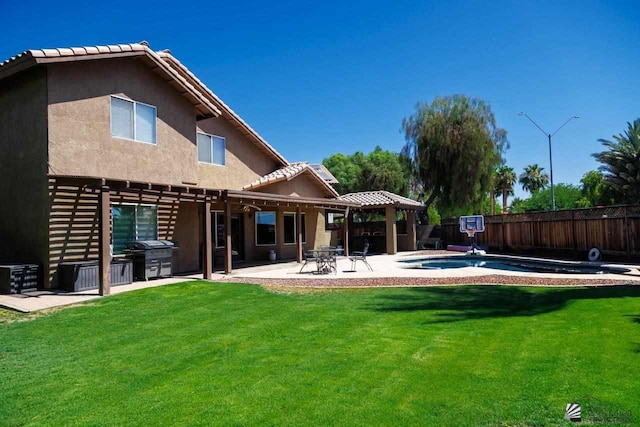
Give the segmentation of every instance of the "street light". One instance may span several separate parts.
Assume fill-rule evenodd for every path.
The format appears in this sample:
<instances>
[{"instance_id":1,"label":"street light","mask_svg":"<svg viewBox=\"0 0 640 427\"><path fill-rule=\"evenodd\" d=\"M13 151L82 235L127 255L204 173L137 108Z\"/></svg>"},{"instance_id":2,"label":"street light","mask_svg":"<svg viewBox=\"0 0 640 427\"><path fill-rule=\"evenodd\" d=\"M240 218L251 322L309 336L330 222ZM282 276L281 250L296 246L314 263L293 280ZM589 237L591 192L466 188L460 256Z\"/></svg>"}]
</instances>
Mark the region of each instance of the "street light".
<instances>
[{"instance_id":1,"label":"street light","mask_svg":"<svg viewBox=\"0 0 640 427\"><path fill-rule=\"evenodd\" d=\"M562 129L567 123L573 119L579 119L579 116L572 116L567 119L556 131L552 133L548 133L543 130L535 121L524 112L520 112L519 115L524 116L530 120L543 134L548 137L549 148L550 170L551 201L551 205L552 211L556 210L554 191L553 175L552 156L552 149L551 140L552 136Z\"/></svg>"}]
</instances>

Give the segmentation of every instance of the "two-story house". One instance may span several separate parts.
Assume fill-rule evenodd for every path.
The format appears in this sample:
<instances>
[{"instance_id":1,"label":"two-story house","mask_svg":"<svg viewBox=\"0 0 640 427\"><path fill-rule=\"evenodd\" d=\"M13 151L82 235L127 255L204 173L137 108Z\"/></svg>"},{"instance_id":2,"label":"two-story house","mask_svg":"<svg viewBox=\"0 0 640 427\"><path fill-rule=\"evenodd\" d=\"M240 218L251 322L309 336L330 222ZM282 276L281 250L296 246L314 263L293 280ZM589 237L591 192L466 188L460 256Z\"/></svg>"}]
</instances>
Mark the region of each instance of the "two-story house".
<instances>
[{"instance_id":1,"label":"two-story house","mask_svg":"<svg viewBox=\"0 0 640 427\"><path fill-rule=\"evenodd\" d=\"M338 199L335 191L309 164L290 163L167 51L155 52L144 42L135 44L27 51L0 64L0 262L36 262L44 268L44 288L56 287L58 264L65 261L100 259L101 290L109 292L108 266L112 255L117 257L130 240L169 239L178 245L174 270L179 273L201 271L207 279L217 264L229 272L236 261L267 260L272 249L280 259L301 259L303 246L312 247L330 243L331 233L325 229L325 212L345 212L360 204Z\"/></svg>"}]
</instances>

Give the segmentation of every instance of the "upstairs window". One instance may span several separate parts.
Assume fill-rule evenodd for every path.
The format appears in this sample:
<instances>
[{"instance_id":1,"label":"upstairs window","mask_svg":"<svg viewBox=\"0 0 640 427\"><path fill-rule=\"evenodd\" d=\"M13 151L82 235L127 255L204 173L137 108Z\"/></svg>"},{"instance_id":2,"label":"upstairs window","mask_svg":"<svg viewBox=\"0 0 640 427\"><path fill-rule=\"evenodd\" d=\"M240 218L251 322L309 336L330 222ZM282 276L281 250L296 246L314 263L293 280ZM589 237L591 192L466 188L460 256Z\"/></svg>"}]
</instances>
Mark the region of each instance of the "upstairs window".
<instances>
[{"instance_id":1,"label":"upstairs window","mask_svg":"<svg viewBox=\"0 0 640 427\"><path fill-rule=\"evenodd\" d=\"M197 133L198 162L200 162L218 165L225 165L226 159L225 151L226 149L226 140L222 137L201 133Z\"/></svg>"},{"instance_id":2,"label":"upstairs window","mask_svg":"<svg viewBox=\"0 0 640 427\"><path fill-rule=\"evenodd\" d=\"M111 133L113 137L124 138L152 144L156 144L156 108L153 106L113 96L111 96Z\"/></svg>"}]
</instances>

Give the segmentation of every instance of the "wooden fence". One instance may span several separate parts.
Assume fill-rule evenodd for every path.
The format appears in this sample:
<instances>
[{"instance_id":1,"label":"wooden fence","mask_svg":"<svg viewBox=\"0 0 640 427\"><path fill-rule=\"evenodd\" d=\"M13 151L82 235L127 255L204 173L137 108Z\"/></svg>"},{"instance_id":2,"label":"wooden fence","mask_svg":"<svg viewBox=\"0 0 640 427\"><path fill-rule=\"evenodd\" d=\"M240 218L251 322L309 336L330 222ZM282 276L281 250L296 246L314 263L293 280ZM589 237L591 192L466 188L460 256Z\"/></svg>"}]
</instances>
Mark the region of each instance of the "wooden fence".
<instances>
[{"instance_id":1,"label":"wooden fence","mask_svg":"<svg viewBox=\"0 0 640 427\"><path fill-rule=\"evenodd\" d=\"M627 205L595 208L516 214L485 216L485 232L477 234L477 244L488 246L492 249L521 252L540 250L575 252L577 256L594 247L598 248L604 254L615 255L640 256L640 205ZM447 244L469 244L469 237L459 231L459 218L442 220L441 237Z\"/></svg>"}]
</instances>

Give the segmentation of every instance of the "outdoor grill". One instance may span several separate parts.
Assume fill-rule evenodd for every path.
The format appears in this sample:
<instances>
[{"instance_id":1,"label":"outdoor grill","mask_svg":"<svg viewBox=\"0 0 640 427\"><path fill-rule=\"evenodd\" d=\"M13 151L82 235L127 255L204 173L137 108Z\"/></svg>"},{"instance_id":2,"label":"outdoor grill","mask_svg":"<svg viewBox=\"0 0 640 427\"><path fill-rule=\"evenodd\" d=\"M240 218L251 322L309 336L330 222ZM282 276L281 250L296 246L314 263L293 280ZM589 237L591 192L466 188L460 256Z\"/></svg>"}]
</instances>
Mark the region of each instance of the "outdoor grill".
<instances>
[{"instance_id":1,"label":"outdoor grill","mask_svg":"<svg viewBox=\"0 0 640 427\"><path fill-rule=\"evenodd\" d=\"M172 256L173 252L176 248L172 242L164 240L149 240L145 241L132 241L125 250L133 260L134 266L134 275L136 280L147 280L151 278L164 277L168 277L172 275Z\"/></svg>"}]
</instances>

